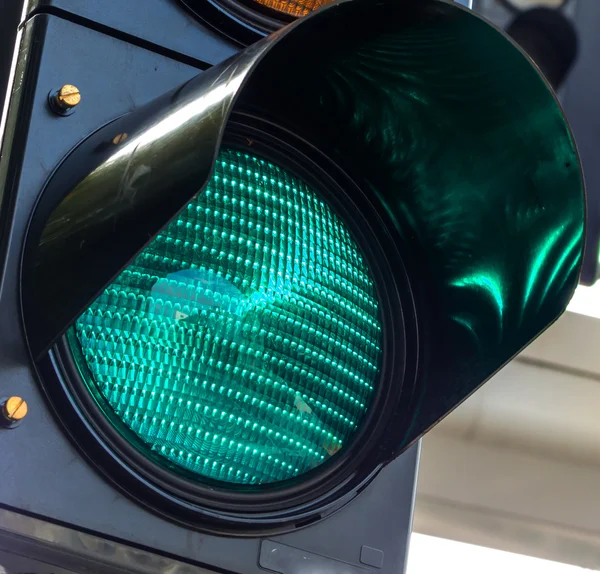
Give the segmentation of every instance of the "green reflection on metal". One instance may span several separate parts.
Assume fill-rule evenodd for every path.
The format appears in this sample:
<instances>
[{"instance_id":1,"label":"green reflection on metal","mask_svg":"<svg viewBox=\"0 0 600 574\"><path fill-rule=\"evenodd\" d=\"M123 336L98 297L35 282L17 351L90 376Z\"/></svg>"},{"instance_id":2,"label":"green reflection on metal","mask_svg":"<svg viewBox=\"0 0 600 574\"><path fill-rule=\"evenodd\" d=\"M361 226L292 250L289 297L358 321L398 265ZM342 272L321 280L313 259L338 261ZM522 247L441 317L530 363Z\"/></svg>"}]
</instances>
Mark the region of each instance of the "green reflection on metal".
<instances>
[{"instance_id":1,"label":"green reflection on metal","mask_svg":"<svg viewBox=\"0 0 600 574\"><path fill-rule=\"evenodd\" d=\"M491 272L478 272L464 278L452 281L451 286L460 287L474 288L482 291L488 295L493 301L496 307L500 322L502 321L504 303L502 294L503 288L501 280Z\"/></svg>"},{"instance_id":2,"label":"green reflection on metal","mask_svg":"<svg viewBox=\"0 0 600 574\"><path fill-rule=\"evenodd\" d=\"M140 439L147 456L157 454L175 467L209 478L240 484L268 483L292 478L318 466L351 441L366 414L378 380L381 359L382 329L373 279L348 229L319 196L295 175L256 156L222 149L208 187L154 240L77 321L69 339L78 359L84 380L105 411L126 425Z\"/></svg>"},{"instance_id":3,"label":"green reflection on metal","mask_svg":"<svg viewBox=\"0 0 600 574\"><path fill-rule=\"evenodd\" d=\"M558 278L559 273L563 273L562 285L569 278L575 266L579 265L581 258L581 247L584 237L584 226L580 224L576 233L574 233L570 241L564 249L556 262L553 266L553 270L545 286L543 294L540 301L540 305L548 294L550 290L554 285ZM568 267L565 269L565 263L568 263Z\"/></svg>"},{"instance_id":4,"label":"green reflection on metal","mask_svg":"<svg viewBox=\"0 0 600 574\"><path fill-rule=\"evenodd\" d=\"M540 277L542 270L547 263L551 263L554 258L550 258L551 252L565 232L565 228L563 225L541 238L540 237L541 244L536 255L531 263L531 267L524 295L523 306L525 307L529 302L533 289ZM549 288L551 282L549 282L547 288Z\"/></svg>"},{"instance_id":5,"label":"green reflection on metal","mask_svg":"<svg viewBox=\"0 0 600 574\"><path fill-rule=\"evenodd\" d=\"M472 323L472 321L468 318L463 317L459 316L454 316L450 318L458 324L463 326L469 331L471 335L473 335L475 341L479 343L479 335L477 330Z\"/></svg>"}]
</instances>

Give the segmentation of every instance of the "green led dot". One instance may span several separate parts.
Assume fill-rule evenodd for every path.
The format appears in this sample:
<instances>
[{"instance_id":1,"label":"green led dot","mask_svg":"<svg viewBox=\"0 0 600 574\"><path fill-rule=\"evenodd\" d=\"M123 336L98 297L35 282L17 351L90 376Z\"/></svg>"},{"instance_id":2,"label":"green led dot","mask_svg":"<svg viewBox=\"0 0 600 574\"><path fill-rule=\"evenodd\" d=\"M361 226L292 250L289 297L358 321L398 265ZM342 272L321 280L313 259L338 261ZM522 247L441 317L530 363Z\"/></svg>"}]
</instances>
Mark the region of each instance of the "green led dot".
<instances>
[{"instance_id":1,"label":"green led dot","mask_svg":"<svg viewBox=\"0 0 600 574\"><path fill-rule=\"evenodd\" d=\"M344 223L318 195L295 175L258 157L227 148L221 152L208 187L136 258L78 319L68 338L86 385L118 429L138 435L137 447L155 458L162 457L172 471L238 484L272 483L292 478L315 468L349 444L364 419L376 387L381 366L382 328L374 281L360 251Z\"/></svg>"}]
</instances>

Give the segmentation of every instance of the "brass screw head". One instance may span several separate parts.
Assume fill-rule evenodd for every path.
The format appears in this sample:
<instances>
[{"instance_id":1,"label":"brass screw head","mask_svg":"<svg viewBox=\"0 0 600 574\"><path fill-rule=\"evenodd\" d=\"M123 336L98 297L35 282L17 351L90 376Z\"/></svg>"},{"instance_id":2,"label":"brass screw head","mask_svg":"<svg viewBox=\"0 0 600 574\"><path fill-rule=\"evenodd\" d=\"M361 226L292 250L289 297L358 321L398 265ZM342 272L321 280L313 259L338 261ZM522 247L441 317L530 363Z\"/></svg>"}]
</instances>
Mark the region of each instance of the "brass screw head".
<instances>
[{"instance_id":1,"label":"brass screw head","mask_svg":"<svg viewBox=\"0 0 600 574\"><path fill-rule=\"evenodd\" d=\"M12 396L4 402L2 409L2 414L8 422L13 423L21 421L27 414L28 410L28 406L25 400L18 396Z\"/></svg>"},{"instance_id":2,"label":"brass screw head","mask_svg":"<svg viewBox=\"0 0 600 574\"><path fill-rule=\"evenodd\" d=\"M113 145L118 145L122 143L127 140L129 134L125 133L120 133L115 136L112 140Z\"/></svg>"},{"instance_id":3,"label":"brass screw head","mask_svg":"<svg viewBox=\"0 0 600 574\"><path fill-rule=\"evenodd\" d=\"M81 100L81 95L78 88L74 85L66 84L59 89L55 96L55 102L58 108L62 110L70 110L79 104Z\"/></svg>"}]
</instances>

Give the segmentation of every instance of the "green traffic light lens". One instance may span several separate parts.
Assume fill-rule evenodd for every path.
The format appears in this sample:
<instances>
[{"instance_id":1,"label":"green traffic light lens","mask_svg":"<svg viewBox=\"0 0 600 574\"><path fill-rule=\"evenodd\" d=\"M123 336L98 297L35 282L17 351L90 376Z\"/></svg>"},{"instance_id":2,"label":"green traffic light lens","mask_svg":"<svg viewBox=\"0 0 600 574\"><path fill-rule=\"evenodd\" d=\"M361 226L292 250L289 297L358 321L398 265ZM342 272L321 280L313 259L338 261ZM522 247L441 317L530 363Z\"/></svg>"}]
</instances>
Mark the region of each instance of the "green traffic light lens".
<instances>
[{"instance_id":1,"label":"green traffic light lens","mask_svg":"<svg viewBox=\"0 0 600 574\"><path fill-rule=\"evenodd\" d=\"M125 436L137 435L136 445L145 455L187 475L239 484L271 483L296 477L314 469L351 442L363 422L378 382L382 357L382 328L379 304L372 275L350 231L319 194L293 173L264 159L233 149L222 149L208 187L161 232L79 318L67 337L85 384L105 414Z\"/></svg>"}]
</instances>

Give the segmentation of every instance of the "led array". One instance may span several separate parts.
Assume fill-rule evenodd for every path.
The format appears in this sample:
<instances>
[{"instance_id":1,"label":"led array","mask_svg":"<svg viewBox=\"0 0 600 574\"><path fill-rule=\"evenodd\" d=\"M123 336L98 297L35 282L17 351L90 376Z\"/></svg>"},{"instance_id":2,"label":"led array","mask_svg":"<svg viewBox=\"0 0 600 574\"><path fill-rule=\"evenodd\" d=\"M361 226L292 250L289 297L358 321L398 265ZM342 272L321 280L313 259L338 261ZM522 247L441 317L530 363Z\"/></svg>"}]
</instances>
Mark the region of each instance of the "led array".
<instances>
[{"instance_id":1,"label":"led array","mask_svg":"<svg viewBox=\"0 0 600 574\"><path fill-rule=\"evenodd\" d=\"M172 469L183 468L198 475L232 483L256 484L285 480L315 468L351 440L367 412L380 372L382 335L379 308L373 280L358 247L344 224L317 194L295 175L258 157L228 148L220 152L213 177L205 191L191 202L78 319L69 340L82 348L80 369L89 388L155 453L170 461Z\"/></svg>"}]
</instances>

